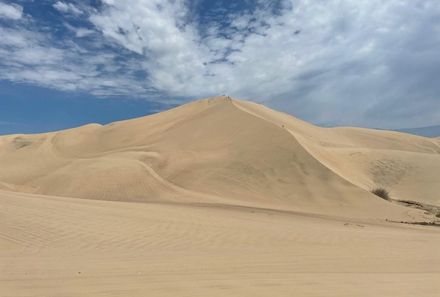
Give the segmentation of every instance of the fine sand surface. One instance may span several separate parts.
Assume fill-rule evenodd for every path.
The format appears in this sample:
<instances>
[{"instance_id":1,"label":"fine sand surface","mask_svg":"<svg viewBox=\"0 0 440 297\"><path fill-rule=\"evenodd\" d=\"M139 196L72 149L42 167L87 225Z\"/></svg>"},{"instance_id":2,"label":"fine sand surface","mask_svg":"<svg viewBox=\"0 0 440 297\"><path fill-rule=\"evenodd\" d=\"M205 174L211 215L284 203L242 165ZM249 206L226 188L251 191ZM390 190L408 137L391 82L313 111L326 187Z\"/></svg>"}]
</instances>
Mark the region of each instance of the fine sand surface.
<instances>
[{"instance_id":1,"label":"fine sand surface","mask_svg":"<svg viewBox=\"0 0 440 297\"><path fill-rule=\"evenodd\" d=\"M395 132L353 128L321 128L257 104L221 96L197 101L155 115L104 125L92 124L68 130L42 134L0 136L0 296L321 296L440 296L440 227L409 224L440 222L434 215L440 203L440 140ZM386 188L394 201L386 201L369 192L376 187ZM406 205L430 206L423 209L403 206L400 201L412 201Z\"/></svg>"},{"instance_id":2,"label":"fine sand surface","mask_svg":"<svg viewBox=\"0 0 440 297\"><path fill-rule=\"evenodd\" d=\"M337 296L439 296L440 288L440 235L439 228L387 223L373 223L284 212L230 206L157 204L114 202L8 193L3 191L0 195L0 296L173 296Z\"/></svg>"}]
</instances>

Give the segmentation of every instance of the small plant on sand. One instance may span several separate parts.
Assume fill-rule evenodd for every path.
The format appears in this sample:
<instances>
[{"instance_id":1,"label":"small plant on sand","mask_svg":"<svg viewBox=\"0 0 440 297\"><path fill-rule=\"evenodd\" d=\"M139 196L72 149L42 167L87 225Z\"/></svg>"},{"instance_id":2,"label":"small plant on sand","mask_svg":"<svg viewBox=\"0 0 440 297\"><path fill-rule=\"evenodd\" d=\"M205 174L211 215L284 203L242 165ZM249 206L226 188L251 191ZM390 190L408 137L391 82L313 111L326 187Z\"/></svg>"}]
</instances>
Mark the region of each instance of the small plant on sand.
<instances>
[{"instance_id":1,"label":"small plant on sand","mask_svg":"<svg viewBox=\"0 0 440 297\"><path fill-rule=\"evenodd\" d=\"M379 188L374 188L371 192L377 196L382 198L386 200L390 200L390 196L388 191L386 189L378 187Z\"/></svg>"}]
</instances>

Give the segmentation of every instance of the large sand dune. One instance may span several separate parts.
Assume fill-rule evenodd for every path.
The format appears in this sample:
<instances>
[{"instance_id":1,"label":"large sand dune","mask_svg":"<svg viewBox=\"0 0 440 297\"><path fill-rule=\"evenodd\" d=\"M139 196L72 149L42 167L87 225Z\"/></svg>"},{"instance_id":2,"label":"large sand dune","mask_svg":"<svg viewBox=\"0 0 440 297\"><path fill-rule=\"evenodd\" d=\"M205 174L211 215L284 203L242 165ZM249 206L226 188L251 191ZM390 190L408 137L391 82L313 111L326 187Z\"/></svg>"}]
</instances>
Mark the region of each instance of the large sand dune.
<instances>
[{"instance_id":1,"label":"large sand dune","mask_svg":"<svg viewBox=\"0 0 440 297\"><path fill-rule=\"evenodd\" d=\"M222 203L275 208L334 215L396 219L408 210L384 201L369 193L372 188L382 186L389 190L393 198L439 204L440 178L440 146L431 139L393 132L349 128L323 129L252 103L221 97L216 97L198 101L152 116L105 125L90 125L59 132L35 135L13 135L0 137L0 179L3 188L11 188L24 192L71 197L124 201L160 201Z\"/></svg>"},{"instance_id":2,"label":"large sand dune","mask_svg":"<svg viewBox=\"0 0 440 297\"><path fill-rule=\"evenodd\" d=\"M389 189L392 199L414 201L429 205L440 205L440 144L438 140L396 132L351 128L321 128L253 103L215 96L151 116L104 125L93 124L59 132L31 135L0 136L0 296L293 296L439 296L440 233L437 227L400 224L395 222L424 222L437 220L432 213L384 200L370 193L375 186Z\"/></svg>"}]
</instances>

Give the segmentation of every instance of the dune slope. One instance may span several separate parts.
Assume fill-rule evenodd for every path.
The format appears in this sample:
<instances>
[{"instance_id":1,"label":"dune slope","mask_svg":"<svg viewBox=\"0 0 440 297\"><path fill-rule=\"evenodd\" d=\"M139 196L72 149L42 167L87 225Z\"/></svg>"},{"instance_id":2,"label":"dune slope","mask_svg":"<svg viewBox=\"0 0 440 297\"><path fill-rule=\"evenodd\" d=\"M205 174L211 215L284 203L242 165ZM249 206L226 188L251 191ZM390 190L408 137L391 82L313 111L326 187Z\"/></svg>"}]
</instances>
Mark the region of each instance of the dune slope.
<instances>
[{"instance_id":1,"label":"dune slope","mask_svg":"<svg viewBox=\"0 0 440 297\"><path fill-rule=\"evenodd\" d=\"M285 114L271 110L263 106L243 101L237 101L236 104L245 110L274 123L282 126L290 132L312 156L341 177L362 189L369 190L379 187L386 188L394 199L416 201L431 204L440 205L439 189L440 185L440 147L438 142L434 139L391 131L356 128L322 128L314 126Z\"/></svg>"}]
</instances>

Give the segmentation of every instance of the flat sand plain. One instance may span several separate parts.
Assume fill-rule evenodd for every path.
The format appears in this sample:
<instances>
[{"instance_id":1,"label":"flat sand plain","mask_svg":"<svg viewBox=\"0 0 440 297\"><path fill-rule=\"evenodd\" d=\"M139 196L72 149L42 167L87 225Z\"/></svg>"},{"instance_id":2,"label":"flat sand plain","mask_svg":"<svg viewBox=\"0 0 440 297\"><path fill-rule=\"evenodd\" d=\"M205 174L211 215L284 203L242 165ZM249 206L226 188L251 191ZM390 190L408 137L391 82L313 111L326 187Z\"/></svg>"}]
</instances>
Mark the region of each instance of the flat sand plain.
<instances>
[{"instance_id":1,"label":"flat sand plain","mask_svg":"<svg viewBox=\"0 0 440 297\"><path fill-rule=\"evenodd\" d=\"M438 296L440 291L440 235L437 228L387 223L371 223L352 220L234 206L154 204L99 201L8 193L0 193L0 296L265 296Z\"/></svg>"}]
</instances>

